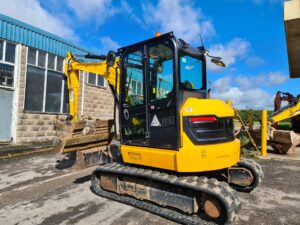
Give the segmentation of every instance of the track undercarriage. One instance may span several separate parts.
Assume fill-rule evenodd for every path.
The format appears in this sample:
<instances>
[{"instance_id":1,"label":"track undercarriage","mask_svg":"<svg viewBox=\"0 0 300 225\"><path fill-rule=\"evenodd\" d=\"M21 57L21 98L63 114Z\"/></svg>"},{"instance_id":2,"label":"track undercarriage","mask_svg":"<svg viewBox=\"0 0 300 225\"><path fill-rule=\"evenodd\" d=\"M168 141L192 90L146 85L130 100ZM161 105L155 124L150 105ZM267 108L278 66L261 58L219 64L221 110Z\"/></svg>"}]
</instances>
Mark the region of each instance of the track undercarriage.
<instances>
[{"instance_id":1,"label":"track undercarriage","mask_svg":"<svg viewBox=\"0 0 300 225\"><path fill-rule=\"evenodd\" d=\"M180 223L187 224L196 224L203 223L203 220L210 221L219 224L229 224L233 222L239 209L240 204L233 188L239 191L250 192L259 184L262 178L262 171L259 165L253 161L244 159L240 161L237 165L227 170L227 181L228 182L224 182L226 175L223 171L217 172L213 175L201 174L184 174L130 165L126 165L121 163L111 163L100 166L92 175L92 189L97 195L134 206Z\"/></svg>"}]
</instances>

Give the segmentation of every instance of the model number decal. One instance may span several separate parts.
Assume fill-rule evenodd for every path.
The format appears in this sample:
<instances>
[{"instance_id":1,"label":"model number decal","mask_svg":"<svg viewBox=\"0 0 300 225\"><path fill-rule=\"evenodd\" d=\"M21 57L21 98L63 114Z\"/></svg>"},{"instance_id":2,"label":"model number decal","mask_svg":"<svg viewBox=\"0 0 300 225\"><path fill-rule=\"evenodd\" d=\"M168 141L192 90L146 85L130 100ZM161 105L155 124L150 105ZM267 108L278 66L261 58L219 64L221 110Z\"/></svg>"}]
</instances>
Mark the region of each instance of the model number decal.
<instances>
[{"instance_id":1,"label":"model number decal","mask_svg":"<svg viewBox=\"0 0 300 225\"><path fill-rule=\"evenodd\" d=\"M165 117L161 119L162 123L162 125L163 127L170 126L175 124L175 117L173 116L168 116L170 117Z\"/></svg>"},{"instance_id":2,"label":"model number decal","mask_svg":"<svg viewBox=\"0 0 300 225\"><path fill-rule=\"evenodd\" d=\"M133 152L128 152L128 156L130 159L137 160L141 160L141 153Z\"/></svg>"}]
</instances>

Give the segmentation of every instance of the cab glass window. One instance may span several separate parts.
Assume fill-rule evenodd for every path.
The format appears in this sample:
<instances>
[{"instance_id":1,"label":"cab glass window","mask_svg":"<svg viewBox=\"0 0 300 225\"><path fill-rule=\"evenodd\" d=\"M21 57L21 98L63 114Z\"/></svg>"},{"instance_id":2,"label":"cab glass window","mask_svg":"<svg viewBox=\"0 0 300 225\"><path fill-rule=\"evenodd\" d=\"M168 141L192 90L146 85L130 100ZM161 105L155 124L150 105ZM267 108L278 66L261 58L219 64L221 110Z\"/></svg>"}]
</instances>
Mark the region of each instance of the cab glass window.
<instances>
[{"instance_id":1,"label":"cab glass window","mask_svg":"<svg viewBox=\"0 0 300 225\"><path fill-rule=\"evenodd\" d=\"M161 43L153 46L149 48L150 68L150 101L153 102L171 97L174 93L174 77L173 73L174 61L174 55L172 45L167 41L161 45Z\"/></svg>"},{"instance_id":2,"label":"cab glass window","mask_svg":"<svg viewBox=\"0 0 300 225\"><path fill-rule=\"evenodd\" d=\"M203 85L202 78L203 80L202 73L202 60L201 60L197 58L186 55L184 55L180 57L180 86L182 89L193 90L198 90L202 89Z\"/></svg>"},{"instance_id":3,"label":"cab glass window","mask_svg":"<svg viewBox=\"0 0 300 225\"><path fill-rule=\"evenodd\" d=\"M144 97L143 84L144 83L143 70L142 51L137 51L132 53L128 54L123 65L124 67L126 79L125 81L124 90L125 95L124 96L125 100L123 101L126 102L130 107L134 106L143 105L145 101Z\"/></svg>"}]
</instances>

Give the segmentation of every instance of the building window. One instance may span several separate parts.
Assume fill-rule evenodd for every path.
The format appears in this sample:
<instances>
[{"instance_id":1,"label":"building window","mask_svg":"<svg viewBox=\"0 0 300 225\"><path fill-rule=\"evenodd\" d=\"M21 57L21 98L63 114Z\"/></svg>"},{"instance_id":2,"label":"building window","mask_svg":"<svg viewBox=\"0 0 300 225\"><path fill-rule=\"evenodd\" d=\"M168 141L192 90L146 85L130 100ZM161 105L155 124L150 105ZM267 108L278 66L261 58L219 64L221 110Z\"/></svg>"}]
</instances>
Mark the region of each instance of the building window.
<instances>
[{"instance_id":1,"label":"building window","mask_svg":"<svg viewBox=\"0 0 300 225\"><path fill-rule=\"evenodd\" d=\"M64 58L62 57L57 56L57 69L56 67L57 71L59 71L63 72L63 66Z\"/></svg>"},{"instance_id":2,"label":"building window","mask_svg":"<svg viewBox=\"0 0 300 225\"><path fill-rule=\"evenodd\" d=\"M93 73L89 73L88 76L88 81L87 83L94 86L101 87L105 87L105 83L104 78L100 75L95 74Z\"/></svg>"},{"instance_id":3,"label":"building window","mask_svg":"<svg viewBox=\"0 0 300 225\"><path fill-rule=\"evenodd\" d=\"M28 65L27 67L26 86L25 109L26 110L35 111L39 111L39 112L43 111L43 102L44 96L43 98L44 92L44 81L45 75L44 77L45 72L44 69L33 66Z\"/></svg>"},{"instance_id":4,"label":"building window","mask_svg":"<svg viewBox=\"0 0 300 225\"><path fill-rule=\"evenodd\" d=\"M3 48L4 42L3 40L0 40L0 59L2 60L3 56L3 52L4 46Z\"/></svg>"},{"instance_id":5,"label":"building window","mask_svg":"<svg viewBox=\"0 0 300 225\"><path fill-rule=\"evenodd\" d=\"M28 47L27 66L26 86L25 99L25 110L28 111L38 112L61 113L66 113L70 110L67 104L68 95L67 86L62 72L63 70L63 58L50 53Z\"/></svg>"},{"instance_id":6,"label":"building window","mask_svg":"<svg viewBox=\"0 0 300 225\"><path fill-rule=\"evenodd\" d=\"M48 69L50 69L54 70L55 64L55 55L50 53L48 53Z\"/></svg>"},{"instance_id":7,"label":"building window","mask_svg":"<svg viewBox=\"0 0 300 225\"><path fill-rule=\"evenodd\" d=\"M143 94L143 86L141 81L131 80L130 85L130 94L132 94L142 96Z\"/></svg>"},{"instance_id":8,"label":"building window","mask_svg":"<svg viewBox=\"0 0 300 225\"><path fill-rule=\"evenodd\" d=\"M28 52L27 63L32 65L36 65L37 53L38 52L34 49L30 48L28 48Z\"/></svg>"},{"instance_id":9,"label":"building window","mask_svg":"<svg viewBox=\"0 0 300 225\"><path fill-rule=\"evenodd\" d=\"M0 87L4 87L13 88L14 84L14 68L15 60L16 44L7 41L1 40L0 41Z\"/></svg>"},{"instance_id":10,"label":"building window","mask_svg":"<svg viewBox=\"0 0 300 225\"><path fill-rule=\"evenodd\" d=\"M63 81L61 75L61 73L49 70L48 72L47 79L46 99L46 112L60 112L61 108L62 94L62 85Z\"/></svg>"},{"instance_id":11,"label":"building window","mask_svg":"<svg viewBox=\"0 0 300 225\"><path fill-rule=\"evenodd\" d=\"M14 63L15 61L15 53L16 45L12 43L8 42L6 42L5 57L5 61L7 62Z\"/></svg>"}]
</instances>

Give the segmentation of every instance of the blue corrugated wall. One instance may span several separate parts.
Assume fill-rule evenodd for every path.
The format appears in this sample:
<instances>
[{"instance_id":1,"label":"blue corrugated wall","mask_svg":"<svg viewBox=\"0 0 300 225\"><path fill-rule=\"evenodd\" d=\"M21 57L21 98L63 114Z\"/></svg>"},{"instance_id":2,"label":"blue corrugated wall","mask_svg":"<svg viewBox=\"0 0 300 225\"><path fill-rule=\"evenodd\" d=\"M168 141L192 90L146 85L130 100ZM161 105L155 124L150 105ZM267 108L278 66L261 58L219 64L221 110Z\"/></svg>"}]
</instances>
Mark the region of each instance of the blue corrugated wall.
<instances>
[{"instance_id":1,"label":"blue corrugated wall","mask_svg":"<svg viewBox=\"0 0 300 225\"><path fill-rule=\"evenodd\" d=\"M93 53L90 51L82 48L55 35L32 26L2 14L0 14L0 38L23 44L24 45L43 50L60 56L65 57L66 53L69 51L75 54L81 55L88 53Z\"/></svg>"}]
</instances>

